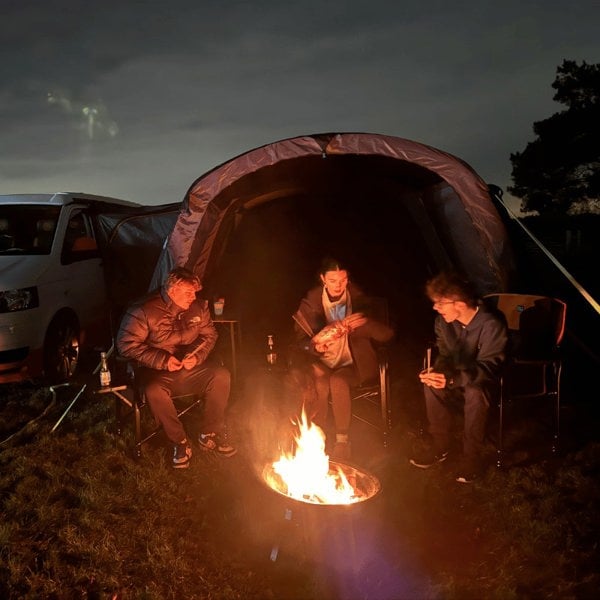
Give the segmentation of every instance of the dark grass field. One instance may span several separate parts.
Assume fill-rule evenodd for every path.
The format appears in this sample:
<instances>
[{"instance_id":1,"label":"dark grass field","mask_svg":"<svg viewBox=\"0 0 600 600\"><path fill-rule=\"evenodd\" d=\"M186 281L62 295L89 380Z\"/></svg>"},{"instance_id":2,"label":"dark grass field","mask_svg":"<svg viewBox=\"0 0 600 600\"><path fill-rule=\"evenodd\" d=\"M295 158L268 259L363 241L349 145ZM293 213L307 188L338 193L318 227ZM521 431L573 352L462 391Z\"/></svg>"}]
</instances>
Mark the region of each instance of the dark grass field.
<instances>
[{"instance_id":1,"label":"dark grass field","mask_svg":"<svg viewBox=\"0 0 600 600\"><path fill-rule=\"evenodd\" d=\"M353 507L322 507L289 501L266 486L259 475L286 420L285 386L274 376L255 369L247 371L232 400L229 418L231 438L239 448L238 456L226 460L204 454L195 446L190 469L176 472L170 466L170 449L160 435L146 445L141 461L131 459L131 431L115 436L113 403L92 393L96 379L82 374L72 386L55 390L30 383L3 387L0 414L0 598L13 598L277 599L595 598L600 585L598 540L600 517L598 411L594 397L581 395L565 397L562 410L562 445L558 454L551 454L550 409L542 404L514 407L508 435L508 467L500 472L494 465L493 413L487 450L490 466L482 479L466 487L453 481L452 460L425 472L409 466L408 456L421 442L422 408L411 360L397 349L393 383L394 427L385 450L378 432L357 422L353 424L353 462L379 479L382 489L374 498ZM89 385L56 428L52 430L84 383Z\"/></svg>"}]
</instances>

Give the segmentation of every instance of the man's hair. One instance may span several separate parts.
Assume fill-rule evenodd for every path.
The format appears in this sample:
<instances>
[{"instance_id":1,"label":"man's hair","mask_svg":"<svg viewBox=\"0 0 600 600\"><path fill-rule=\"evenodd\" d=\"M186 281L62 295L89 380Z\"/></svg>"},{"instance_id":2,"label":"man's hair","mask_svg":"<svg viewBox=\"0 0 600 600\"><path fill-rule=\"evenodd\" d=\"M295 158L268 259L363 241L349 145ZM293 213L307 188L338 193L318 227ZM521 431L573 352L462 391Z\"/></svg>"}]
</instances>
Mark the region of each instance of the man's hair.
<instances>
[{"instance_id":1,"label":"man's hair","mask_svg":"<svg viewBox=\"0 0 600 600\"><path fill-rule=\"evenodd\" d=\"M344 270L348 271L347 267L340 261L332 257L328 256L322 259L319 270L319 275L323 275L330 271Z\"/></svg>"},{"instance_id":2,"label":"man's hair","mask_svg":"<svg viewBox=\"0 0 600 600\"><path fill-rule=\"evenodd\" d=\"M191 271L183 267L176 267L170 271L165 282L165 287L168 289L181 282L186 282L195 286L199 289L202 288L200 278Z\"/></svg>"},{"instance_id":3,"label":"man's hair","mask_svg":"<svg viewBox=\"0 0 600 600\"><path fill-rule=\"evenodd\" d=\"M439 274L427 281L425 289L428 297L432 300L443 298L465 302L469 307L473 308L478 305L479 298L471 282L457 272L451 271L447 271Z\"/></svg>"}]
</instances>

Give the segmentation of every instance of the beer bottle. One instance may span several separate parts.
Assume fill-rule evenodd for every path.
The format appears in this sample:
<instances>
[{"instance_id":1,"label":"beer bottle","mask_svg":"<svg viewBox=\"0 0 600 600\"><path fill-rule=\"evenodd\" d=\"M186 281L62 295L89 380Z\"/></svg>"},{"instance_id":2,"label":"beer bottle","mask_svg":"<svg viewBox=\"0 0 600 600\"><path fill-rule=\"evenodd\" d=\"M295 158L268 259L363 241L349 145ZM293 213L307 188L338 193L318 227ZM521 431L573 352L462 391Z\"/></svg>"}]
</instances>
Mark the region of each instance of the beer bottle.
<instances>
[{"instance_id":1,"label":"beer bottle","mask_svg":"<svg viewBox=\"0 0 600 600\"><path fill-rule=\"evenodd\" d=\"M111 380L111 374L108 365L106 352L100 352L100 370L99 372L100 384L102 387L106 387L110 386Z\"/></svg>"},{"instance_id":2,"label":"beer bottle","mask_svg":"<svg viewBox=\"0 0 600 600\"><path fill-rule=\"evenodd\" d=\"M271 333L267 337L267 345L266 356L267 362L270 366L274 366L277 361L277 353L275 347L274 341L274 337Z\"/></svg>"}]
</instances>

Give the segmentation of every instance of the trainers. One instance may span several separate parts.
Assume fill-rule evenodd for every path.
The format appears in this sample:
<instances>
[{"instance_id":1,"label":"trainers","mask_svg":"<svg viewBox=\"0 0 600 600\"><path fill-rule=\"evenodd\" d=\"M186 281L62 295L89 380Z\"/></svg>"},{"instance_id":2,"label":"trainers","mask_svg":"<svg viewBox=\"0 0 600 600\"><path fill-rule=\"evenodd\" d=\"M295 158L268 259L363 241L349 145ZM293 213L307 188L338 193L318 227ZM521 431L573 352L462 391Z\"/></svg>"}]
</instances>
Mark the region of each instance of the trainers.
<instances>
[{"instance_id":1,"label":"trainers","mask_svg":"<svg viewBox=\"0 0 600 600\"><path fill-rule=\"evenodd\" d=\"M434 451L429 451L413 458L409 460L410 464L418 468L427 469L433 466L446 460L448 456L448 451L443 451L438 453L434 453Z\"/></svg>"},{"instance_id":2,"label":"trainers","mask_svg":"<svg viewBox=\"0 0 600 600\"><path fill-rule=\"evenodd\" d=\"M348 442L336 442L333 448L332 453L332 458L339 460L351 460L351 443L347 441Z\"/></svg>"},{"instance_id":3,"label":"trainers","mask_svg":"<svg viewBox=\"0 0 600 600\"><path fill-rule=\"evenodd\" d=\"M480 476L482 470L480 465L472 461L465 461L460 464L457 470L456 475L456 482L461 483L467 484L471 483Z\"/></svg>"},{"instance_id":4,"label":"trainers","mask_svg":"<svg viewBox=\"0 0 600 600\"><path fill-rule=\"evenodd\" d=\"M173 468L181 469L182 468L188 468L192 454L192 450L186 439L186 441L175 445L174 448L172 463Z\"/></svg>"},{"instance_id":5,"label":"trainers","mask_svg":"<svg viewBox=\"0 0 600 600\"><path fill-rule=\"evenodd\" d=\"M206 434L200 434L198 440L200 447L205 451L213 451L222 456L230 457L236 454L237 450L228 443L216 433L210 433Z\"/></svg>"},{"instance_id":6,"label":"trainers","mask_svg":"<svg viewBox=\"0 0 600 600\"><path fill-rule=\"evenodd\" d=\"M459 474L456 478L456 482L466 484L472 483L478 476L478 474L473 472L459 472L462 474Z\"/></svg>"}]
</instances>

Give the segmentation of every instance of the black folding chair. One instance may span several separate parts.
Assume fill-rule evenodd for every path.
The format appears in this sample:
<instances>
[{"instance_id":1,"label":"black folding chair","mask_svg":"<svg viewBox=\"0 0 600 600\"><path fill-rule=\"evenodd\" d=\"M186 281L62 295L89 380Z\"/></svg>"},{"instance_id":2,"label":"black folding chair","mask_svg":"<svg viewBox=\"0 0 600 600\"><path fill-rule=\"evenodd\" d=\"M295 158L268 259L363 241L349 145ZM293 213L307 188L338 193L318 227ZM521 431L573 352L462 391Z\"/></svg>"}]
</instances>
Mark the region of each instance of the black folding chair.
<instances>
[{"instance_id":1,"label":"black folding chair","mask_svg":"<svg viewBox=\"0 0 600 600\"><path fill-rule=\"evenodd\" d=\"M100 387L95 392L99 394L111 394L115 400L116 434L122 435L128 422L133 420L134 436L134 457L141 458L143 445L152 439L162 431L162 427L156 423L151 427L143 428L143 412L148 405L137 373L137 366L132 362L117 355L111 362L113 366L111 370L113 377L112 385L108 387ZM177 416L180 418L195 408L203 405L205 396L191 393L172 398L177 410Z\"/></svg>"},{"instance_id":2,"label":"black folding chair","mask_svg":"<svg viewBox=\"0 0 600 600\"><path fill-rule=\"evenodd\" d=\"M358 420L380 431L382 435L384 448L388 446L388 435L392 428L392 414L390 390L389 362L387 348L382 345L376 348L378 359L378 377L376 381L354 388L352 392L352 416ZM367 302L372 316L385 324L389 324L389 316L387 300L381 297L369 297ZM371 407L362 408L366 404Z\"/></svg>"},{"instance_id":3,"label":"black folding chair","mask_svg":"<svg viewBox=\"0 0 600 600\"><path fill-rule=\"evenodd\" d=\"M505 418L508 406L515 401L532 398L550 398L553 402L554 411L553 415L554 427L552 450L553 454L558 449L560 429L560 403L562 360L560 345L564 335L567 304L561 300L547 296L507 293L488 294L484 301L504 315L508 327L510 344L507 361L503 372L499 402L497 454L497 467L503 467L504 451Z\"/></svg>"}]
</instances>

